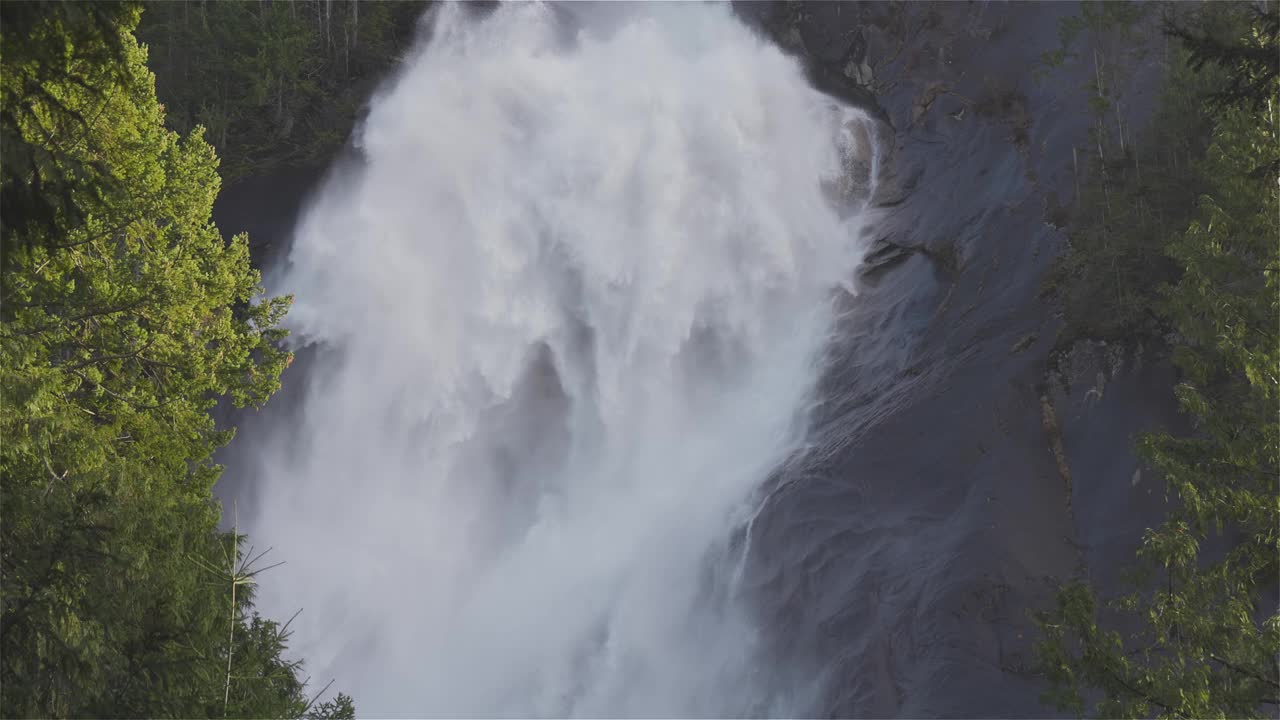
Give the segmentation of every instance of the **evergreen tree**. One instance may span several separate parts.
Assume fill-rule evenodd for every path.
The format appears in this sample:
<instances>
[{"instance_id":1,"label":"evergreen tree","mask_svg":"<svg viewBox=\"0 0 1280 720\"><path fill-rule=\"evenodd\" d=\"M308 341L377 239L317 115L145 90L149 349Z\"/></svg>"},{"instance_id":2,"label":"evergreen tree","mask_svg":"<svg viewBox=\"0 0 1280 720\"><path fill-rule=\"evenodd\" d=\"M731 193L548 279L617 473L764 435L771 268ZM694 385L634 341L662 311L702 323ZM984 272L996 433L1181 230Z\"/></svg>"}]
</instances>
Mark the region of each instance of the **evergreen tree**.
<instances>
[{"instance_id":1,"label":"evergreen tree","mask_svg":"<svg viewBox=\"0 0 1280 720\"><path fill-rule=\"evenodd\" d=\"M119 82L125 49L116 27L136 22L141 7L136 3L87 3L15 2L0 4L0 53L4 58L6 71L0 80L0 203L7 210L0 219L0 260L6 259L15 244L34 235L50 235L60 215L65 221L81 220L92 199L85 191L109 192L113 181L96 159L68 151L76 135L86 132L90 119L78 108L67 106L55 95L45 91L46 85L76 85L91 93ZM61 136L31 138L19 130L23 128L59 128ZM75 199L69 195L73 187L81 191ZM37 112L44 116L39 122L34 117Z\"/></svg>"},{"instance_id":2,"label":"evergreen tree","mask_svg":"<svg viewBox=\"0 0 1280 720\"><path fill-rule=\"evenodd\" d=\"M328 159L346 139L372 89L412 46L418 17L426 5L421 2L361 2L354 0L277 0L270 2L223 0L219 2L148 2L137 34L150 47L159 95L168 110L170 127L183 132L202 124L226 164L225 173L231 178L262 172L278 165L296 165Z\"/></svg>"},{"instance_id":3,"label":"evergreen tree","mask_svg":"<svg viewBox=\"0 0 1280 720\"><path fill-rule=\"evenodd\" d=\"M224 240L209 218L219 187L216 156L198 128L184 138L166 128L145 53L131 34L141 10L135 5L34 4L15 10L6 2L0 37L0 67L5 255L0 313L0 627L0 710L5 716L92 717L298 717L309 711L296 663L285 659L288 629L252 612L253 559L241 551L241 537L220 533L212 487L220 471L210 457L232 434L215 428L209 412L219 397L260 405L275 390L290 356L278 347L287 298L260 298L259 274L250 267L246 237Z\"/></svg>"},{"instance_id":4,"label":"evergreen tree","mask_svg":"<svg viewBox=\"0 0 1280 720\"><path fill-rule=\"evenodd\" d=\"M1199 22L1189 23L1175 15L1169 15L1164 22L1165 32L1181 41L1190 53L1189 63L1196 72L1214 66L1228 70L1226 83L1207 96L1217 107L1246 106L1261 113L1275 97L1275 87L1280 78L1280 11L1272 1L1256 4L1240 6L1238 12L1246 15L1245 21L1250 29L1247 33L1234 32L1232 17L1225 23L1212 22L1213 15L1192 16Z\"/></svg>"},{"instance_id":5,"label":"evergreen tree","mask_svg":"<svg viewBox=\"0 0 1280 720\"><path fill-rule=\"evenodd\" d=\"M1280 161L1280 123L1277 75L1267 67L1225 60L1217 65L1236 79L1224 87L1253 89L1214 105L1212 141L1196 169L1205 186L1193 222L1168 245L1168 253L1181 269L1180 279L1166 291L1162 312L1181 337L1175 358L1184 375L1176 391L1182 408L1196 421L1196 432L1190 438L1156 434L1142 437L1138 451L1165 476L1175 508L1159 527L1147 531L1138 556L1145 571L1134 591L1107 603L1109 613L1101 613L1095 591L1083 582L1064 587L1055 610L1038 617L1045 636L1038 650L1052 687L1049 697L1057 704L1084 713L1086 698L1097 698L1097 714L1107 717L1273 717L1280 702L1280 618L1276 585L1280 580L1280 274L1280 186L1274 173L1258 173ZM1275 28L1264 15L1255 14L1239 45L1246 48ZM1202 549L1215 536L1227 550L1209 553ZM1264 102L1254 102L1258 88L1266 88Z\"/></svg>"}]
</instances>

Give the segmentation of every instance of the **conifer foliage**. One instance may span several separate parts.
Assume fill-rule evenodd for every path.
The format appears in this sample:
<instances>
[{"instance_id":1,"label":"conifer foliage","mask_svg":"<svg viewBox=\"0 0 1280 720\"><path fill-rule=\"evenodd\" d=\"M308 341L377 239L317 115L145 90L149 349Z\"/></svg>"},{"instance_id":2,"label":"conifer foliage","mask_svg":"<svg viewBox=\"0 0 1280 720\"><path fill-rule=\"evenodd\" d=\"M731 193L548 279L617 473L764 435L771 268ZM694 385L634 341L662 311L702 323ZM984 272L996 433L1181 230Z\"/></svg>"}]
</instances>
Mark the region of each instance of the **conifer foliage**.
<instances>
[{"instance_id":1,"label":"conifer foliage","mask_svg":"<svg viewBox=\"0 0 1280 720\"><path fill-rule=\"evenodd\" d=\"M132 34L142 11L136 4L0 3L0 114L4 256L0 320L0 713L17 717L300 717L321 710L310 706L298 663L286 659L288 628L253 611L253 579L262 562L237 534L218 532L220 512L211 491L220 471L210 457L232 434L216 428L209 412L220 397L256 406L272 394L290 357L279 345L288 298L263 298L244 235L225 240L209 218L219 188L218 159L198 128L183 137L167 129L145 53ZM323 704L332 716L352 716L350 699Z\"/></svg>"},{"instance_id":2,"label":"conifer foliage","mask_svg":"<svg viewBox=\"0 0 1280 720\"><path fill-rule=\"evenodd\" d=\"M1182 409L1194 420L1195 432L1184 438L1162 433L1141 437L1138 452L1165 476L1173 509L1162 524L1147 531L1139 552L1141 576L1130 592L1103 602L1088 584L1078 581L1063 588L1055 610L1041 615L1040 660L1051 684L1050 699L1062 707L1106 717L1274 717L1280 708L1280 477L1280 177L1280 110L1277 100L1280 53L1276 7L1272 5L1209 7L1165 26L1187 46L1190 69L1224 76L1195 107L1211 124L1209 147L1193 167L1201 192L1188 227L1168 240L1165 250L1178 269L1178 278L1163 289L1157 304L1163 319L1176 333L1175 360L1183 375L1176 393Z\"/></svg>"}]
</instances>

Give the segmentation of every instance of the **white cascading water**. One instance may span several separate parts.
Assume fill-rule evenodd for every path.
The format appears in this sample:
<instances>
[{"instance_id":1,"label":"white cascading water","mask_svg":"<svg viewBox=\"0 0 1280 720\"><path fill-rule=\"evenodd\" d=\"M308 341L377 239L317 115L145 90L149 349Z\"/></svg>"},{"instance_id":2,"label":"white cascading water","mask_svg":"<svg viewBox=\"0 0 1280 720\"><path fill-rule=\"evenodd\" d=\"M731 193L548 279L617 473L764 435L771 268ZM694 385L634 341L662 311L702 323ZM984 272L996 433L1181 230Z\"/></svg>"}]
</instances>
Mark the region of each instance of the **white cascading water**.
<instances>
[{"instance_id":1,"label":"white cascading water","mask_svg":"<svg viewBox=\"0 0 1280 720\"><path fill-rule=\"evenodd\" d=\"M257 460L262 480L249 533L288 563L264 575L259 606L276 617L303 606L292 643L313 676L353 694L363 714L375 716L696 716L797 711L797 688L779 687L747 602L735 588L747 548L729 539L752 518L762 481L804 442L805 418L839 287L848 285L865 249L859 231L874 160L869 120L809 88L797 63L741 25L726 6L678 5L557 9L520 3L477 19L453 5L439 9L431 36L372 109L357 138L363 162L318 195L298 228L289 261L270 289L297 295L289 321L296 342L315 346L302 406L286 426L271 429Z\"/></svg>"}]
</instances>

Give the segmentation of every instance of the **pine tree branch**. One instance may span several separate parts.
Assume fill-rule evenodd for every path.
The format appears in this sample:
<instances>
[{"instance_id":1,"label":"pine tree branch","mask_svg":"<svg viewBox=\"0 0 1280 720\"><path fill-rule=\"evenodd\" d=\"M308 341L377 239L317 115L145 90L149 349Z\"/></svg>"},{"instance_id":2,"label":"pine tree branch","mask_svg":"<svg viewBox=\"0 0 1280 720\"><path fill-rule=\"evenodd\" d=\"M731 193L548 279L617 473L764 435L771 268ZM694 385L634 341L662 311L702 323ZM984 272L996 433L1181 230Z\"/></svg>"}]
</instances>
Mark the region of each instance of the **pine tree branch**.
<instances>
[{"instance_id":1,"label":"pine tree branch","mask_svg":"<svg viewBox=\"0 0 1280 720\"><path fill-rule=\"evenodd\" d=\"M114 314L134 309L143 304L149 298L142 298L132 303L89 312L68 318L57 318L58 322L11 334L14 337L22 337L41 333L54 329L64 322L78 322L96 317ZM53 303L34 303L20 306L27 307L47 306Z\"/></svg>"},{"instance_id":2,"label":"pine tree branch","mask_svg":"<svg viewBox=\"0 0 1280 720\"><path fill-rule=\"evenodd\" d=\"M154 341L152 341L140 348L131 352L121 353L92 357L83 361L67 366L63 366L63 369L71 371L78 370L88 366L119 359L128 359L138 357L152 345Z\"/></svg>"},{"instance_id":3,"label":"pine tree branch","mask_svg":"<svg viewBox=\"0 0 1280 720\"><path fill-rule=\"evenodd\" d=\"M322 690L313 697L307 704L300 715L305 717L317 700L324 695L332 685L335 679L331 679Z\"/></svg>"},{"instance_id":4,"label":"pine tree branch","mask_svg":"<svg viewBox=\"0 0 1280 720\"><path fill-rule=\"evenodd\" d=\"M77 370L71 369L71 373L86 383L93 385L102 389L105 393L118 400L138 410L150 410L159 408L169 404L173 398L166 398L162 402L153 404L149 403L140 403L132 400L113 391L102 384L94 381L82 373Z\"/></svg>"},{"instance_id":5,"label":"pine tree branch","mask_svg":"<svg viewBox=\"0 0 1280 720\"><path fill-rule=\"evenodd\" d=\"M1227 668L1280 689L1280 682L1270 679L1248 669L1236 665L1221 658L1214 654L1210 654L1209 658Z\"/></svg>"},{"instance_id":6,"label":"pine tree branch","mask_svg":"<svg viewBox=\"0 0 1280 720\"><path fill-rule=\"evenodd\" d=\"M1175 717L1180 718L1184 716L1175 711L1171 706L1152 697L1148 694L1138 690L1132 686L1124 679L1112 670L1108 674L1122 687L1134 695L1151 704L1158 706Z\"/></svg>"}]
</instances>

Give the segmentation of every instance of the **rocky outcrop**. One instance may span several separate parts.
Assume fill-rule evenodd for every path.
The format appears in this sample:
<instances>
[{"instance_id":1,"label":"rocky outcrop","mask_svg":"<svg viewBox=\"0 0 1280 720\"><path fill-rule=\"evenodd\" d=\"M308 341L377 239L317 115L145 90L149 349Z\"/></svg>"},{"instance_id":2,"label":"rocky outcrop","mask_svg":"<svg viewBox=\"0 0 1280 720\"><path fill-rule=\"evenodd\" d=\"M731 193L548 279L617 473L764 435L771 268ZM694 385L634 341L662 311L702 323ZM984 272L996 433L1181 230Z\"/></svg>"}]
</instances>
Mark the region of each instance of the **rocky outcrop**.
<instances>
[{"instance_id":1,"label":"rocky outcrop","mask_svg":"<svg viewBox=\"0 0 1280 720\"><path fill-rule=\"evenodd\" d=\"M879 232L829 358L811 456L783 473L755 523L751 575L779 660L803 669L826 688L811 714L833 716L1043 717L1049 714L1032 662L1033 627L1028 612L1051 603L1057 582L1083 570L1105 585L1116 582L1144 529L1162 513L1162 484L1132 451L1138 432L1178 424L1171 363L1157 351L1088 344L1070 350L1049 374L1059 323L1055 307L1040 296L1041 278L1065 244L1063 207L1074 194L1072 150L1088 143L1084 71L1067 67L1049 84L1036 77L1040 53L1057 45L1058 20L1074 6L971 3L743 3L737 11L804 62L819 89L872 110L889 127L892 146L877 202ZM1138 69L1129 95L1135 128L1150 107L1151 72Z\"/></svg>"},{"instance_id":2,"label":"rocky outcrop","mask_svg":"<svg viewBox=\"0 0 1280 720\"><path fill-rule=\"evenodd\" d=\"M734 10L744 21L800 59L813 85L818 89L866 111L873 116L888 122L888 116L876 100L873 69L868 61L866 40L862 33L862 10L858 4L830 2L734 2Z\"/></svg>"}]
</instances>

